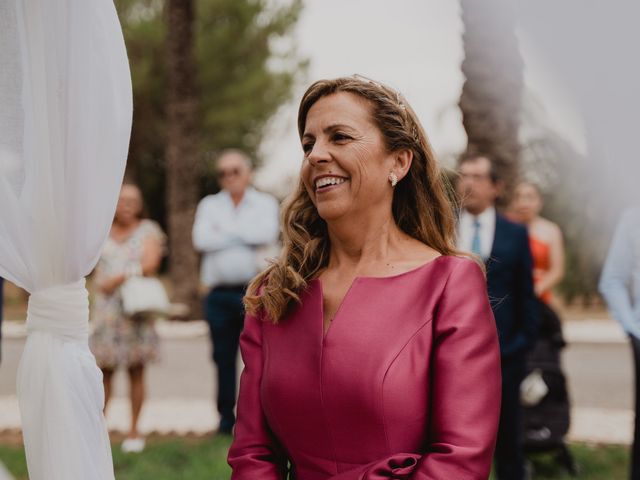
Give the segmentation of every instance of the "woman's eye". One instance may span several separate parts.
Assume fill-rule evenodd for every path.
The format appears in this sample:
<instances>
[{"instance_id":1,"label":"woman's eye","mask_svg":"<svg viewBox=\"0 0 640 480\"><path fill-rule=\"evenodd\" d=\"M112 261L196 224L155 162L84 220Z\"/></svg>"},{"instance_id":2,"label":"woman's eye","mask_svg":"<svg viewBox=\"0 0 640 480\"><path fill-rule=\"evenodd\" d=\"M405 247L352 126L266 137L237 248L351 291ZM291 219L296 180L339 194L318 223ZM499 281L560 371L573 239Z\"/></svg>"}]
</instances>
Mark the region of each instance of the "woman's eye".
<instances>
[{"instance_id":1,"label":"woman's eye","mask_svg":"<svg viewBox=\"0 0 640 480\"><path fill-rule=\"evenodd\" d=\"M302 148L304 153L307 154L311 151L313 147L313 143L312 142L302 143Z\"/></svg>"},{"instance_id":2,"label":"woman's eye","mask_svg":"<svg viewBox=\"0 0 640 480\"><path fill-rule=\"evenodd\" d=\"M351 138L351 137L345 134L341 133L335 133L333 136L333 140L336 141L341 141L350 140Z\"/></svg>"}]
</instances>

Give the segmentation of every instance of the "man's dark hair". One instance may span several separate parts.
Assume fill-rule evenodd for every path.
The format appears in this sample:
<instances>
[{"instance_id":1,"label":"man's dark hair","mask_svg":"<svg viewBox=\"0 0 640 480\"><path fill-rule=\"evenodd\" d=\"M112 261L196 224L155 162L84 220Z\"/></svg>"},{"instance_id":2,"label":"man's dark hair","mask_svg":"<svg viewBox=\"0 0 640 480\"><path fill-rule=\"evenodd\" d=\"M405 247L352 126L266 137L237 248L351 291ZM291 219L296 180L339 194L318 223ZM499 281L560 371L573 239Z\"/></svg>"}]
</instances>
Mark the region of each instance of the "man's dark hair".
<instances>
[{"instance_id":1,"label":"man's dark hair","mask_svg":"<svg viewBox=\"0 0 640 480\"><path fill-rule=\"evenodd\" d=\"M494 184L498 183L501 179L500 175L497 168L497 162L493 156L489 154L481 153L466 152L459 157L457 164L459 169L463 164L468 163L474 162L482 158L486 158L490 164L490 170L489 175L491 180Z\"/></svg>"}]
</instances>

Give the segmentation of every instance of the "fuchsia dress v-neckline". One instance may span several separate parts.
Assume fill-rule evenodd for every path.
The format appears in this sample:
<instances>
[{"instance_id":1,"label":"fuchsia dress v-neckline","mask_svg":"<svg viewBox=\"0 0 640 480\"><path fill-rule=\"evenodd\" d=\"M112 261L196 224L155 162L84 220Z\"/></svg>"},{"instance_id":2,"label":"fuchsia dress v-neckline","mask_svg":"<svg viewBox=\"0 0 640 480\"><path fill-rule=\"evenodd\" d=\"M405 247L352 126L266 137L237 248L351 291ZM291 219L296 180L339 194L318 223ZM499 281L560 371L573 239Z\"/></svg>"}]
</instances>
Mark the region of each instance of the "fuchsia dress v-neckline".
<instances>
[{"instance_id":1,"label":"fuchsia dress v-neckline","mask_svg":"<svg viewBox=\"0 0 640 480\"><path fill-rule=\"evenodd\" d=\"M320 291L321 305L320 316L323 322L323 336L326 337L332 325L336 320L344 304L355 285L361 280L388 280L412 274L429 267L441 257L439 256L419 266L404 272L387 276L356 276L347 290L336 311L329 327L325 332L324 327L324 293L323 282L318 277L309 282L311 288L316 288Z\"/></svg>"}]
</instances>

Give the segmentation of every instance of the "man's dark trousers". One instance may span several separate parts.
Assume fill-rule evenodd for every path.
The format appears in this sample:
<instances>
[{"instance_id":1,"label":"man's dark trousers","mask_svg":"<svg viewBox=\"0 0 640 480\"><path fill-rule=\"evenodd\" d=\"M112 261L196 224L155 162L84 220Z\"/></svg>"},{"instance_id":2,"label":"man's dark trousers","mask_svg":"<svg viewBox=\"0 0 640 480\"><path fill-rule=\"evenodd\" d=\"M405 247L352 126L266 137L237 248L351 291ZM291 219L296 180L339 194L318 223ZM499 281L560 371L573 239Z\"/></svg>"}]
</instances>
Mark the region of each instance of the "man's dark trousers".
<instances>
[{"instance_id":1,"label":"man's dark trousers","mask_svg":"<svg viewBox=\"0 0 640 480\"><path fill-rule=\"evenodd\" d=\"M511 358L507 361L502 361L502 391L500 421L495 455L497 479L520 480L525 478L523 443L523 424L522 409L520 405L520 385L525 375L526 364L524 355L516 354L515 358Z\"/></svg>"},{"instance_id":2,"label":"man's dark trousers","mask_svg":"<svg viewBox=\"0 0 640 480\"><path fill-rule=\"evenodd\" d=\"M220 416L220 432L231 433L235 420L234 408L236 403L237 356L239 344L239 338L243 328L244 312L242 300L247 286L220 286L212 289L205 299L205 314L209 327L213 349L213 359L218 371L218 382L217 405Z\"/></svg>"}]
</instances>

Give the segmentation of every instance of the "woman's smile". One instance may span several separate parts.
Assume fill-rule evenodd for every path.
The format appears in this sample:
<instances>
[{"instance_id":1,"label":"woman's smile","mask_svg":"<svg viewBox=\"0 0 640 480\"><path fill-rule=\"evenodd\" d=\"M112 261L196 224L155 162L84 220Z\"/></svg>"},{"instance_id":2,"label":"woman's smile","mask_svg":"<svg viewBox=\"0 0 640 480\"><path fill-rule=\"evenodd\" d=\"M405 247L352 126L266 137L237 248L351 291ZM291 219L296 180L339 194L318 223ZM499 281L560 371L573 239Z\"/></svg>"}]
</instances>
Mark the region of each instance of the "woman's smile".
<instances>
[{"instance_id":1,"label":"woman's smile","mask_svg":"<svg viewBox=\"0 0 640 480\"><path fill-rule=\"evenodd\" d=\"M331 175L323 175L316 178L314 183L315 185L315 190L316 194L322 194L331 191L339 189L346 186L345 184L350 180L346 177Z\"/></svg>"}]
</instances>

